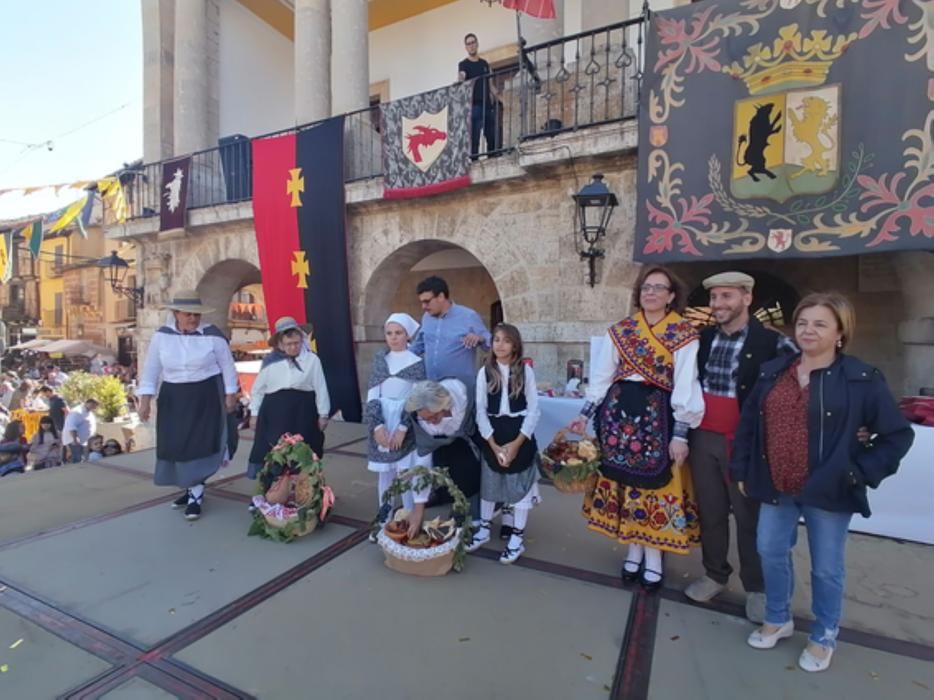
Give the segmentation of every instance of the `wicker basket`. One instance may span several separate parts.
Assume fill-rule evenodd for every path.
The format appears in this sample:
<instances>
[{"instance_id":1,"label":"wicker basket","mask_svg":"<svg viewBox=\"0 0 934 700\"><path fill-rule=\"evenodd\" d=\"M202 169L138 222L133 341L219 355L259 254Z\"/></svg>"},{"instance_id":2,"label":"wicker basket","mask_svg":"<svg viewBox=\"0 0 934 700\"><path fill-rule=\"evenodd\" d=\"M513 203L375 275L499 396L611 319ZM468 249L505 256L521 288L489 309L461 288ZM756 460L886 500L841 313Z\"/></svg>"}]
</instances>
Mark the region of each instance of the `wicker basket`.
<instances>
[{"instance_id":1,"label":"wicker basket","mask_svg":"<svg viewBox=\"0 0 934 700\"><path fill-rule=\"evenodd\" d=\"M455 550L460 536L459 528L450 540L440 545L431 548L417 549L411 548L394 541L381 529L376 540L383 550L386 566L391 569L400 573L419 576L441 576L447 574L453 567Z\"/></svg>"},{"instance_id":2,"label":"wicker basket","mask_svg":"<svg viewBox=\"0 0 934 700\"><path fill-rule=\"evenodd\" d=\"M573 466L561 465L546 453L556 444L565 442L566 430L561 428L556 434L548 448L541 455L543 475L550 479L557 490L564 493L576 493L591 492L595 488L598 475L595 469L600 463L599 458ZM582 477L577 477L581 471L590 472ZM586 438L595 442L595 438L588 436Z\"/></svg>"}]
</instances>

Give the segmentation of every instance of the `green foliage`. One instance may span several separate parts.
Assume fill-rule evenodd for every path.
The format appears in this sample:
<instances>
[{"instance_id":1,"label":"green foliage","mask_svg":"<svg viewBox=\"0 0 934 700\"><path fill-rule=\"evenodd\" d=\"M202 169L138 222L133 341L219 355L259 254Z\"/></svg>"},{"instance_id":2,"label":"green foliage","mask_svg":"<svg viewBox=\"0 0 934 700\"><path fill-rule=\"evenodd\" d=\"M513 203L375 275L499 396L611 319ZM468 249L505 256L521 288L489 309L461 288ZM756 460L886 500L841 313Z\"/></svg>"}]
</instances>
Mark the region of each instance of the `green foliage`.
<instances>
[{"instance_id":1,"label":"green foliage","mask_svg":"<svg viewBox=\"0 0 934 700\"><path fill-rule=\"evenodd\" d=\"M110 421L126 412L127 396L122 383L118 378L111 376L98 376L83 372L72 372L60 391L69 405L81 403L92 398L98 401L99 406L96 412L104 421Z\"/></svg>"}]
</instances>

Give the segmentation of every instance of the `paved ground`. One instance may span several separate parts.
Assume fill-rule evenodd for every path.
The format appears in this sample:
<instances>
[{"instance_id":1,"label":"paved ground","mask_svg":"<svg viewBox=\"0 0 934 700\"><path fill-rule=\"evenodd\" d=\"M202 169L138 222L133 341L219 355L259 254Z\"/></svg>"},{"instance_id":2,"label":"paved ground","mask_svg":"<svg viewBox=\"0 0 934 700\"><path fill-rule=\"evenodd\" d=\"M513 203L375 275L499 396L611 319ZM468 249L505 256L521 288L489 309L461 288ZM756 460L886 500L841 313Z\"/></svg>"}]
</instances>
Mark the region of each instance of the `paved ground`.
<instances>
[{"instance_id":1,"label":"paved ground","mask_svg":"<svg viewBox=\"0 0 934 700\"><path fill-rule=\"evenodd\" d=\"M192 698L337 699L571 699L796 698L934 699L934 547L858 535L851 538L848 554L848 589L842 640L830 672L810 676L794 665L807 629L809 591L806 545L799 545L796 601L799 634L770 652L756 652L743 643L751 627L740 615L742 598L735 588L713 606L690 605L679 591L699 572L699 556L667 558L666 588L657 596L622 587L617 575L623 552L610 541L586 531L578 513L580 498L543 488L545 500L529 520L527 554L512 568L498 565L494 546L470 557L463 573L435 579L408 578L384 568L379 548L366 542L364 525L375 509L375 478L365 470L361 427L335 423L328 430L327 476L338 497L335 518L312 535L286 546L246 537L249 520L245 506L253 484L241 476L249 442L209 486L204 519L190 524L167 506L176 494L151 485L152 452L133 453L105 462L0 479L0 696L3 700Z\"/></svg>"}]
</instances>

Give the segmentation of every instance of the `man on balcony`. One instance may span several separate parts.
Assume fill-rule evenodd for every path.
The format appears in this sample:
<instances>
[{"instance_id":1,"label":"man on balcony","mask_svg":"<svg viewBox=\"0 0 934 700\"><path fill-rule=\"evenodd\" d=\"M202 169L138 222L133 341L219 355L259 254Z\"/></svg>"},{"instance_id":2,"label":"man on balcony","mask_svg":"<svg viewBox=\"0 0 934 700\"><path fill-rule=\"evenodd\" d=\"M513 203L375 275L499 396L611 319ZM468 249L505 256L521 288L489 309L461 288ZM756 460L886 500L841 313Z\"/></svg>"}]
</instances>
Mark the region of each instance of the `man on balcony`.
<instances>
[{"instance_id":1,"label":"man on balcony","mask_svg":"<svg viewBox=\"0 0 934 700\"><path fill-rule=\"evenodd\" d=\"M497 109L502 100L490 78L491 71L489 63L478 56L478 40L476 34L468 33L464 40L468 56L460 62L458 68L458 81L474 80L471 114L471 157L476 159L479 153L480 135L482 129L486 142L486 153L491 154L500 148L496 138L497 129L496 122Z\"/></svg>"}]
</instances>

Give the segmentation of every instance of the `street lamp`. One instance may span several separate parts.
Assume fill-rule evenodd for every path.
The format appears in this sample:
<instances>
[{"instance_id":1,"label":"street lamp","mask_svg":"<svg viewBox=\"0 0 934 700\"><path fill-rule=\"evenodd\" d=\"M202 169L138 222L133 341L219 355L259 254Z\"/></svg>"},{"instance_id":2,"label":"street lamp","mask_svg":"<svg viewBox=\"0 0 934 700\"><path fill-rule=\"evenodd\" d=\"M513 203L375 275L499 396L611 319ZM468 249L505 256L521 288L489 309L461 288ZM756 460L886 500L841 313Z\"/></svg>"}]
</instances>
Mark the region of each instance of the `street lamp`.
<instances>
[{"instance_id":1,"label":"street lamp","mask_svg":"<svg viewBox=\"0 0 934 700\"><path fill-rule=\"evenodd\" d=\"M110 255L99 260L96 264L105 270L110 287L116 293L133 300L134 304L143 309L144 297L143 287L128 287L124 284L129 268L129 263L118 255L116 251L112 251Z\"/></svg>"},{"instance_id":2,"label":"street lamp","mask_svg":"<svg viewBox=\"0 0 934 700\"><path fill-rule=\"evenodd\" d=\"M586 185L573 197L577 207L581 240L575 238L581 260L587 259L589 270L589 285L594 288L596 281L596 259L605 257L605 251L597 245L601 239L605 237L611 215L618 202L616 195L610 191L604 183L602 174L594 174L590 183Z\"/></svg>"}]
</instances>

